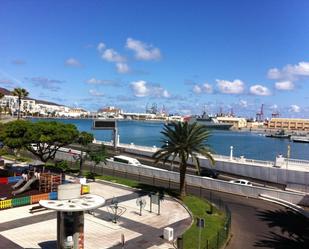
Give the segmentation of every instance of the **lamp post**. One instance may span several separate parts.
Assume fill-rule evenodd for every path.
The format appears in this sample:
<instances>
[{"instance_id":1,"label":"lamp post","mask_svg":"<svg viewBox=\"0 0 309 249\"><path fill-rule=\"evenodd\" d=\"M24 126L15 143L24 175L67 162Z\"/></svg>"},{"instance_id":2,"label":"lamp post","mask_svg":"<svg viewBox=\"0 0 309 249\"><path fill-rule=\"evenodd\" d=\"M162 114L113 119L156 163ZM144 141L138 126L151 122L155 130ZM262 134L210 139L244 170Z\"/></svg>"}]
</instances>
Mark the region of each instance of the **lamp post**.
<instances>
[{"instance_id":1,"label":"lamp post","mask_svg":"<svg viewBox=\"0 0 309 249\"><path fill-rule=\"evenodd\" d=\"M290 158L291 148L290 144L288 144L287 151L287 158L286 165L286 169L288 169L288 162Z\"/></svg>"},{"instance_id":2,"label":"lamp post","mask_svg":"<svg viewBox=\"0 0 309 249\"><path fill-rule=\"evenodd\" d=\"M230 161L234 160L233 159L233 146L230 146Z\"/></svg>"}]
</instances>

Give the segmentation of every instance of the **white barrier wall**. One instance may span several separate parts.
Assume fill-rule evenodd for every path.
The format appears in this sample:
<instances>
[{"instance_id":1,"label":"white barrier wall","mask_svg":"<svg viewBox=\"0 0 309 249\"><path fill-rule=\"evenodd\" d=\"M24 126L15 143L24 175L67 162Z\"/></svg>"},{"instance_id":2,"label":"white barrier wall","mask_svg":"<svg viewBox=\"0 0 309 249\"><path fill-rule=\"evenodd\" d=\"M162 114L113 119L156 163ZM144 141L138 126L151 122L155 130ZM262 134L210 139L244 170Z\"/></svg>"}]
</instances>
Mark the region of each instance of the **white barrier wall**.
<instances>
[{"instance_id":1,"label":"white barrier wall","mask_svg":"<svg viewBox=\"0 0 309 249\"><path fill-rule=\"evenodd\" d=\"M210 178L191 175L187 175L186 180L187 184L208 189L250 197L255 198L259 198L259 194L263 194L290 202L294 204L300 204L305 206L309 206L309 196L304 194L279 190L253 186L245 186L227 182L225 181ZM109 161L106 165L103 163L101 163L97 166L101 167L143 176L165 180L169 181L179 182L179 173L156 168L147 166L134 166L116 162ZM58 152L56 156L58 160L59 159L66 160L70 160L69 158L70 154L62 152Z\"/></svg>"},{"instance_id":2,"label":"white barrier wall","mask_svg":"<svg viewBox=\"0 0 309 249\"><path fill-rule=\"evenodd\" d=\"M214 167L216 170L232 174L248 177L270 182L288 185L289 184L309 185L309 171L301 171L283 168L274 167L274 163L265 161L253 160L244 159L244 160L239 159L230 161L229 157L219 156L215 156L216 163ZM137 154L151 157L155 151L155 149L152 151L148 150L138 150L133 147L131 148L124 148L125 152L133 153ZM200 162L201 166L210 168L212 167L207 159L201 157Z\"/></svg>"}]
</instances>

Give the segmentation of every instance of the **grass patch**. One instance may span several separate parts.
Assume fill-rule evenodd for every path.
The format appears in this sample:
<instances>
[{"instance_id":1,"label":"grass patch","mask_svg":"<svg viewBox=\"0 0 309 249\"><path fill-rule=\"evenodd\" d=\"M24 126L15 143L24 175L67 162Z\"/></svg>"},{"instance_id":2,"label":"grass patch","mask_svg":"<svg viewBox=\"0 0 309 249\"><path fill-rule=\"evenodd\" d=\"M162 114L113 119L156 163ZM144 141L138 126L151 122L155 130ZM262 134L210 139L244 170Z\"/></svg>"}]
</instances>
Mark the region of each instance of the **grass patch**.
<instances>
[{"instance_id":1,"label":"grass patch","mask_svg":"<svg viewBox=\"0 0 309 249\"><path fill-rule=\"evenodd\" d=\"M94 178L108 181L124 185L134 188L139 188L139 182L132 180L119 177L113 176L104 175L102 176L97 176Z\"/></svg>"},{"instance_id":2,"label":"grass patch","mask_svg":"<svg viewBox=\"0 0 309 249\"><path fill-rule=\"evenodd\" d=\"M194 224L187 230L183 236L184 246L185 249L190 249L194 248L198 245L199 235L199 228L197 228L196 223L197 218L203 218L205 221L205 228L201 230L201 248L205 248L207 244L207 239L210 246L217 243L217 239L216 238L218 231L222 230L225 220L225 214L214 208L212 214L207 213L211 210L209 202L203 199L193 196L186 196L183 201L185 205L189 208L192 213L194 217Z\"/></svg>"},{"instance_id":3,"label":"grass patch","mask_svg":"<svg viewBox=\"0 0 309 249\"><path fill-rule=\"evenodd\" d=\"M9 160L16 161L14 160L21 162L31 162L32 160L31 158L25 157L18 157L14 155L10 155L8 154L6 155L2 155L1 157L7 160Z\"/></svg>"}]
</instances>

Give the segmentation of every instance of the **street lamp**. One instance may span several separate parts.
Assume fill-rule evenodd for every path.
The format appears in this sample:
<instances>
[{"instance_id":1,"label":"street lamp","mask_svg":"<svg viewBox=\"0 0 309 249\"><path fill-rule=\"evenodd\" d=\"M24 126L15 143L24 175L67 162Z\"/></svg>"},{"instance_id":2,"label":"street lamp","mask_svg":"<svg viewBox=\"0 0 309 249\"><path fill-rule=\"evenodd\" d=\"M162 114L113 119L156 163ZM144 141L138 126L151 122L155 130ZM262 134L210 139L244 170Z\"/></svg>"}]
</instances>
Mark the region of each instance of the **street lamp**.
<instances>
[{"instance_id":1,"label":"street lamp","mask_svg":"<svg viewBox=\"0 0 309 249\"><path fill-rule=\"evenodd\" d=\"M230 146L230 159L232 162L233 158L233 146Z\"/></svg>"},{"instance_id":2,"label":"street lamp","mask_svg":"<svg viewBox=\"0 0 309 249\"><path fill-rule=\"evenodd\" d=\"M291 148L290 144L288 144L287 151L287 158L286 165L286 169L288 169L288 162L290 158Z\"/></svg>"}]
</instances>

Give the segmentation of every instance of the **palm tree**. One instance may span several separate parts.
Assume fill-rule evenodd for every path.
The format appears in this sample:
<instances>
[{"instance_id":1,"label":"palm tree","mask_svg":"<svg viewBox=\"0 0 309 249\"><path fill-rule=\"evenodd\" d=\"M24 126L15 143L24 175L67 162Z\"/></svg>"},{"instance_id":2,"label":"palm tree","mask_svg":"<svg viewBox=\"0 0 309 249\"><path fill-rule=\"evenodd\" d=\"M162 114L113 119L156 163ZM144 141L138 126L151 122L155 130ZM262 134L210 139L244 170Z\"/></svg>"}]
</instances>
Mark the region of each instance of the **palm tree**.
<instances>
[{"instance_id":1,"label":"palm tree","mask_svg":"<svg viewBox=\"0 0 309 249\"><path fill-rule=\"evenodd\" d=\"M0 100L5 96L1 91L0 93ZM3 110L2 106L0 106L0 117L1 119L1 115Z\"/></svg>"},{"instance_id":2,"label":"palm tree","mask_svg":"<svg viewBox=\"0 0 309 249\"><path fill-rule=\"evenodd\" d=\"M205 142L208 138L210 134L206 127L196 123L190 124L186 122L176 122L172 126L164 125L163 131L160 132L165 137L161 140L164 144L157 152L153 154L153 158L155 158L155 163L161 160L165 163L170 158L174 161L177 156L180 160L179 161L180 183L180 196L183 197L186 195L186 184L185 180L186 172L188 164L188 159L191 157L193 164L195 160L198 172L200 172L200 164L198 154L202 155L209 159L209 160L213 166L215 162L211 154L211 150Z\"/></svg>"},{"instance_id":3,"label":"palm tree","mask_svg":"<svg viewBox=\"0 0 309 249\"><path fill-rule=\"evenodd\" d=\"M18 97L18 119L20 119L20 114L21 100L29 95L29 93L26 89L20 88L15 88L12 93L13 93L13 95Z\"/></svg>"}]
</instances>

